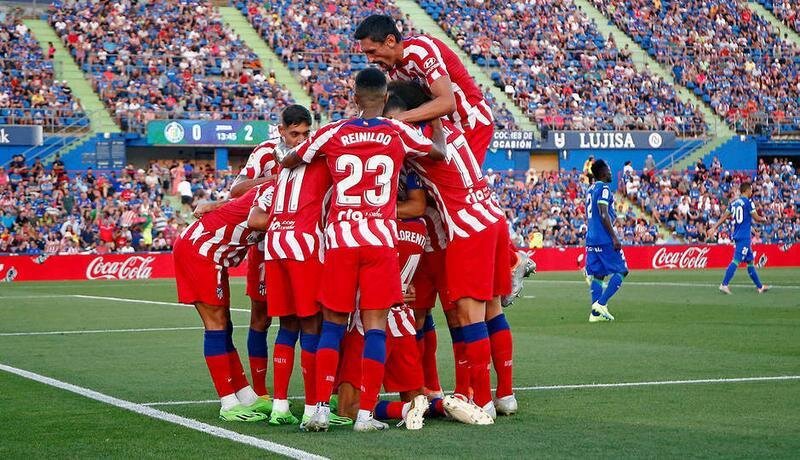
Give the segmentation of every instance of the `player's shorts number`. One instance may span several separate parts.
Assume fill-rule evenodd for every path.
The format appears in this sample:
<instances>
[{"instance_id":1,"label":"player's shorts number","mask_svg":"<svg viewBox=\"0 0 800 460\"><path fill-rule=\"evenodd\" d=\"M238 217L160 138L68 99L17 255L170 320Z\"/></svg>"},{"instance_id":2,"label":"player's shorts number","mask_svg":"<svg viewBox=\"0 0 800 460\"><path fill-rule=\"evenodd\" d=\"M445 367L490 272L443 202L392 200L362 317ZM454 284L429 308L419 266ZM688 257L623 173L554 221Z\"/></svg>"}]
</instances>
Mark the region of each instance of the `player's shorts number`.
<instances>
[{"instance_id":1,"label":"player's shorts number","mask_svg":"<svg viewBox=\"0 0 800 460\"><path fill-rule=\"evenodd\" d=\"M357 207L362 205L362 201L366 200L369 205L378 207L386 205L389 201L391 193L391 181L394 174L394 163L391 158L385 155L376 155L371 157L364 163L356 155L345 154L336 159L336 170L341 173L346 172L350 174L337 185L337 204L341 206L350 206ZM367 190L362 195L348 194L350 190L361 182L365 172L370 173L375 173L375 188Z\"/></svg>"}]
</instances>

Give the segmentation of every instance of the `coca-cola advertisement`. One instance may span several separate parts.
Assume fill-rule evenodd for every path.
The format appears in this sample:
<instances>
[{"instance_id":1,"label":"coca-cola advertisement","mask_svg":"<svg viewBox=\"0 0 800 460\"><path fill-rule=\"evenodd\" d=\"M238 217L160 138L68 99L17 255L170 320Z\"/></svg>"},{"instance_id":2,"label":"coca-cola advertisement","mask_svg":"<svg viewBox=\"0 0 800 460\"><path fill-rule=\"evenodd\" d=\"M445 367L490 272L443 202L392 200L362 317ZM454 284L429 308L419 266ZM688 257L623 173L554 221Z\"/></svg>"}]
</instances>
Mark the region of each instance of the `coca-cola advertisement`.
<instances>
[{"instance_id":1,"label":"coca-cola advertisement","mask_svg":"<svg viewBox=\"0 0 800 460\"><path fill-rule=\"evenodd\" d=\"M0 282L79 280L140 280L175 277L172 253L139 253L132 254L38 256L20 255L0 256ZM718 269L726 267L731 261L734 247L725 245L668 245L664 246L630 246L623 248L630 270L675 270ZM585 249L581 247L525 249L536 262L538 271L565 271L582 269L585 262ZM753 249L755 262L758 266L775 267L800 266L800 245L755 245ZM231 276L244 276L246 272L246 262L228 271Z\"/></svg>"}]
</instances>

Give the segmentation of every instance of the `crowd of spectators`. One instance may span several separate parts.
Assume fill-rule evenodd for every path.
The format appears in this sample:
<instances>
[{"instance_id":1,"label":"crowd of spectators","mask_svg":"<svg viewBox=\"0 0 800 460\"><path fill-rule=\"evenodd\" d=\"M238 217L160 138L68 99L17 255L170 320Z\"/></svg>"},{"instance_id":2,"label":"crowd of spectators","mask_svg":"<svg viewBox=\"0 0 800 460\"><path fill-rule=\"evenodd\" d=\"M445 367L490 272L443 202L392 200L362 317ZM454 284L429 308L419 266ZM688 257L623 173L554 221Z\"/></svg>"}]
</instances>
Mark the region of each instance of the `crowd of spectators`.
<instances>
[{"instance_id":1,"label":"crowd of spectators","mask_svg":"<svg viewBox=\"0 0 800 460\"><path fill-rule=\"evenodd\" d=\"M489 170L487 176L489 182L506 212L513 241L519 246L535 248L546 247L579 246L585 244L586 230L586 191L589 183L586 175L576 169L547 172L538 172L531 168L523 176L515 175L513 171L499 173ZM617 215L614 225L622 243L627 245L652 244L660 241L657 227L635 216L633 209L618 201L615 208Z\"/></svg>"},{"instance_id":2,"label":"crowd of spectators","mask_svg":"<svg viewBox=\"0 0 800 460\"><path fill-rule=\"evenodd\" d=\"M707 230L727 209L730 201L738 197L738 187L743 182L752 182L754 192L752 200L755 207L768 221L763 224L754 224L753 242L760 243L788 244L800 241L800 185L795 168L791 161L776 159L767 165L761 158L757 171L725 171L718 159L714 158L710 167L699 161L693 171L644 171L638 174L632 167L624 172L620 187L623 192L662 225L669 229L677 239L692 242L714 242L707 239ZM730 243L732 222L728 221L721 228L716 241L720 243Z\"/></svg>"},{"instance_id":3,"label":"crowd of spectators","mask_svg":"<svg viewBox=\"0 0 800 460\"><path fill-rule=\"evenodd\" d=\"M670 66L677 81L685 85L706 101L717 113L742 132L758 132L766 129L787 130L800 130L800 49L788 40L784 40L768 21L751 12L746 3L735 0L666 0L653 2L648 0L592 0L594 4L661 63Z\"/></svg>"},{"instance_id":4,"label":"crowd of spectators","mask_svg":"<svg viewBox=\"0 0 800 460\"><path fill-rule=\"evenodd\" d=\"M759 0L759 2L769 9L781 20L797 32L800 33L800 6L796 1L790 0L770 0L772 1Z\"/></svg>"},{"instance_id":5,"label":"crowd of spectators","mask_svg":"<svg viewBox=\"0 0 800 460\"><path fill-rule=\"evenodd\" d=\"M26 165L24 158L15 157L7 169L0 166L0 253L42 255L85 253L126 253L138 251L168 251L188 220L194 207L208 200L225 199L233 176L230 171L217 172L208 164L185 161L151 161L147 168L137 169L130 165L120 171L95 172L90 169L81 173L69 174L60 160L56 158L51 167L44 167L38 159L31 165ZM189 192L189 199L174 207L166 195L178 195Z\"/></svg>"},{"instance_id":6,"label":"crowd of spectators","mask_svg":"<svg viewBox=\"0 0 800 460\"><path fill-rule=\"evenodd\" d=\"M89 121L79 103L73 98L71 89L66 82L56 80L54 75L53 60L55 49L51 43L47 57L27 26L14 13L0 10L0 124L20 124L41 125L46 127L87 126Z\"/></svg>"},{"instance_id":7,"label":"crowd of spectators","mask_svg":"<svg viewBox=\"0 0 800 460\"><path fill-rule=\"evenodd\" d=\"M218 12L208 0L176 0L118 1L60 0L52 3L49 21L74 57L91 78L93 87L124 129L137 129L153 118L239 118L276 120L281 109L292 101L287 88L276 82L274 72L262 68L258 58L222 20Z\"/></svg>"},{"instance_id":8,"label":"crowd of spectators","mask_svg":"<svg viewBox=\"0 0 800 460\"><path fill-rule=\"evenodd\" d=\"M355 114L356 109L351 97L356 73L368 65L353 36L355 29L364 18L379 11L397 18L403 17L393 1L376 0L365 2L353 0L336 0L323 3L310 3L296 0L258 1L237 2L237 6L295 75L312 98L312 113L325 113L330 121ZM397 25L405 33L414 33L407 17Z\"/></svg>"},{"instance_id":9,"label":"crowd of spectators","mask_svg":"<svg viewBox=\"0 0 800 460\"><path fill-rule=\"evenodd\" d=\"M420 4L437 19L439 24L478 64L489 68L496 85L512 98L543 129L666 129L682 135L699 134L707 130L701 114L692 104L679 100L673 86L648 70L637 70L632 61L630 50L617 47L613 36L603 37L593 22L570 0L535 0L511 3L497 0L420 0Z\"/></svg>"}]
</instances>

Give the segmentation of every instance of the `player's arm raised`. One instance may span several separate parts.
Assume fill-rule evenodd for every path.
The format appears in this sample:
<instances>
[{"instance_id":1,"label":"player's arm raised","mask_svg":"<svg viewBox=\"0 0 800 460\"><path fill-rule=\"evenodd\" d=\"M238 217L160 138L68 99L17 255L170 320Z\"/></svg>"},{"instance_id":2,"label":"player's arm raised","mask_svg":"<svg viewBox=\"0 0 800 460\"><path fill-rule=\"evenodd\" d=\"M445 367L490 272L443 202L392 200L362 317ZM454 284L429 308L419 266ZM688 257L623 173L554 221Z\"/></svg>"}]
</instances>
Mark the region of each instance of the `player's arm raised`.
<instances>
[{"instance_id":1,"label":"player's arm raised","mask_svg":"<svg viewBox=\"0 0 800 460\"><path fill-rule=\"evenodd\" d=\"M443 75L430 84L430 91L433 99L425 103L414 109L400 113L395 118L409 123L432 120L451 115L456 109L456 103L455 96L452 89L452 84L449 76Z\"/></svg>"},{"instance_id":2,"label":"player's arm raised","mask_svg":"<svg viewBox=\"0 0 800 460\"><path fill-rule=\"evenodd\" d=\"M262 177L251 179L248 176L240 174L234 180L230 192L231 198L237 198L245 194L249 190L272 179L267 177Z\"/></svg>"},{"instance_id":3,"label":"player's arm raised","mask_svg":"<svg viewBox=\"0 0 800 460\"><path fill-rule=\"evenodd\" d=\"M617 251L621 249L621 245L620 241L617 236L612 224L608 210L608 204L601 202L597 203L598 210L600 214L601 221L604 228L612 239L614 250Z\"/></svg>"}]
</instances>

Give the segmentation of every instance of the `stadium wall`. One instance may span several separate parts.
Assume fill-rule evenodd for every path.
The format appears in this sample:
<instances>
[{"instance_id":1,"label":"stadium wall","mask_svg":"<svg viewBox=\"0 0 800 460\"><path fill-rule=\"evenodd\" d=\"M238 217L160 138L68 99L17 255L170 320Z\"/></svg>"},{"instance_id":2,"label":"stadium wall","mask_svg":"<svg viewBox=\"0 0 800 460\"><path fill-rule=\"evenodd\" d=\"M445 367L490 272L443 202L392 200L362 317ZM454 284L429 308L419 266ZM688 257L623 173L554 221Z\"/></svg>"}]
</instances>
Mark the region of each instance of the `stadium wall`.
<instances>
[{"instance_id":1,"label":"stadium wall","mask_svg":"<svg viewBox=\"0 0 800 460\"><path fill-rule=\"evenodd\" d=\"M0 282L80 280L123 280L169 278L174 278L174 265L171 253L138 253L134 254L35 256L16 255L0 256ZM724 245L669 245L665 246L630 246L625 248L626 259L631 270L696 269L722 269L731 262L733 247ZM582 269L585 257L585 249L581 247L525 249L536 262L538 271L566 271ZM760 266L777 267L800 266L800 245L754 245L755 259ZM246 276L246 263L230 270L230 276Z\"/></svg>"}]
</instances>

